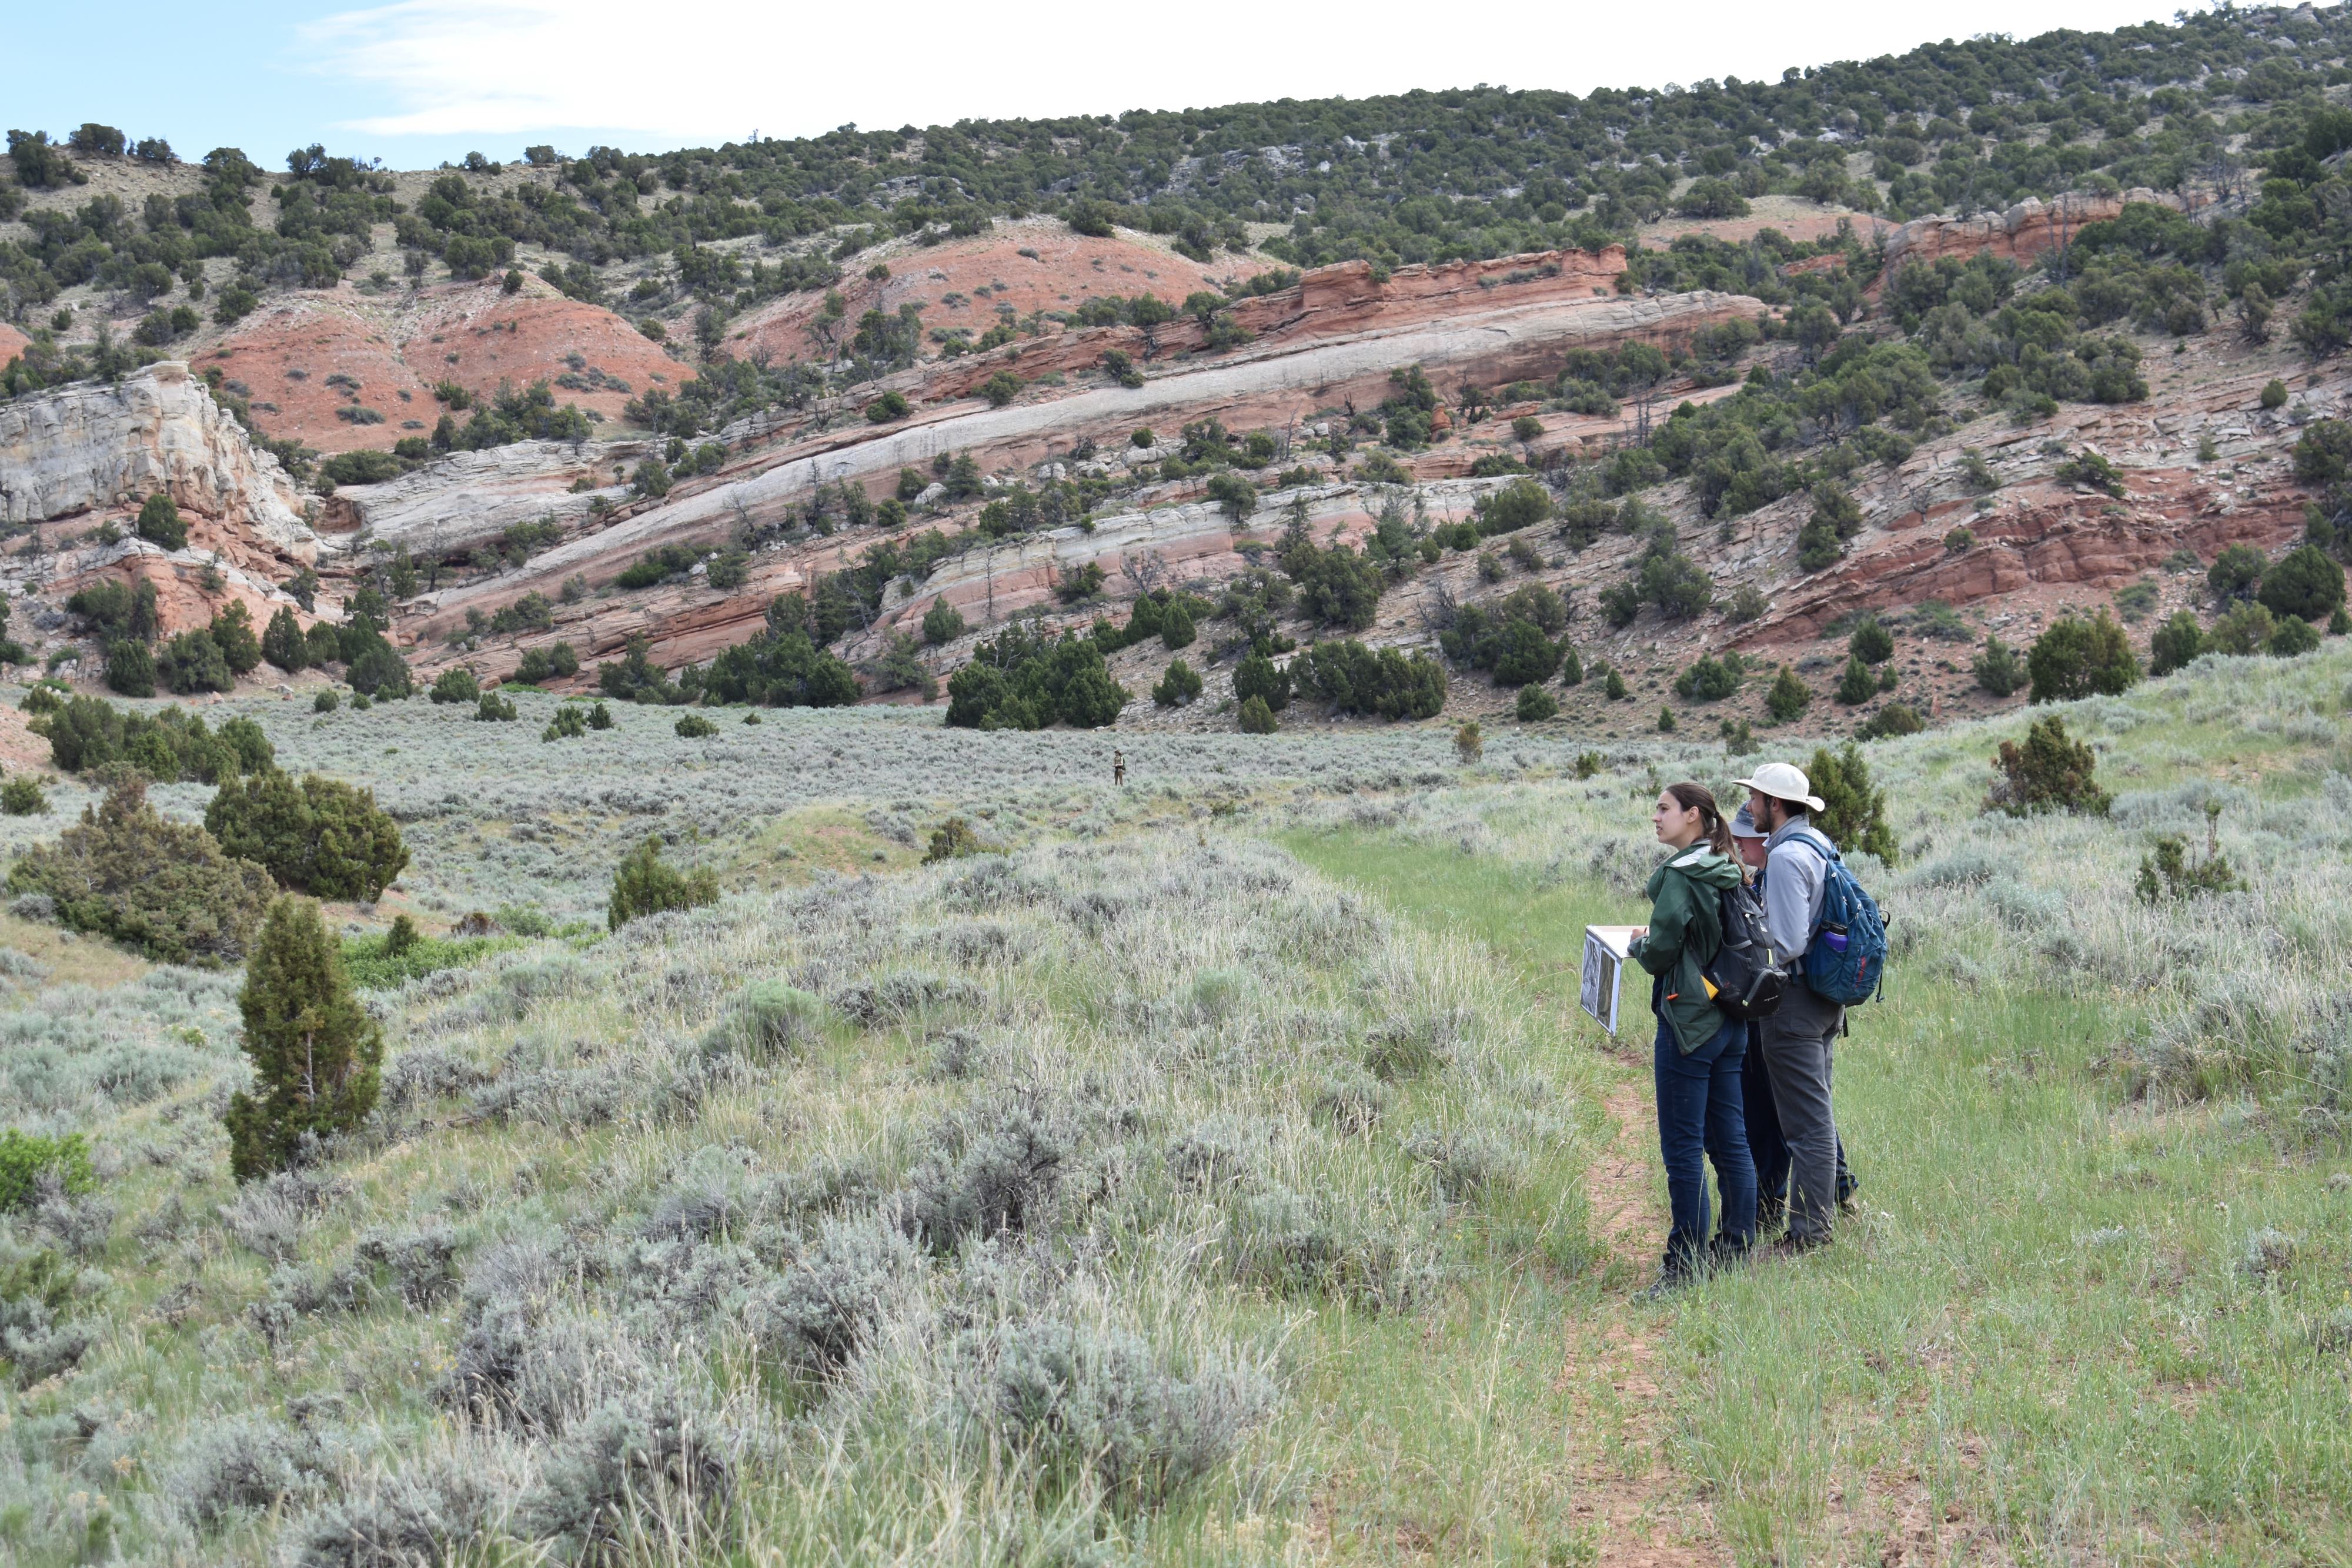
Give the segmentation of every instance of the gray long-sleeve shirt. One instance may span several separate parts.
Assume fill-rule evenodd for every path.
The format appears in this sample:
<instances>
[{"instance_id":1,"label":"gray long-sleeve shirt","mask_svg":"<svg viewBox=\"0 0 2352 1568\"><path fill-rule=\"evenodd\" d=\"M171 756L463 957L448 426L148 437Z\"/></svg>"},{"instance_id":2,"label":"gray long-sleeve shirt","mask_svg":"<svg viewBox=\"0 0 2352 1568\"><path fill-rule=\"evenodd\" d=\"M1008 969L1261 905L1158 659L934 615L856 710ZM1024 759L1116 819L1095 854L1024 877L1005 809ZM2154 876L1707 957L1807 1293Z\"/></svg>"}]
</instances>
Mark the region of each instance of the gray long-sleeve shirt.
<instances>
[{"instance_id":1,"label":"gray long-sleeve shirt","mask_svg":"<svg viewBox=\"0 0 2352 1568\"><path fill-rule=\"evenodd\" d=\"M1804 816L1798 816L1767 838L1767 865L1763 880L1763 902L1774 946L1791 959L1802 956L1819 923L1823 904L1826 860L1810 836L1817 833Z\"/></svg>"}]
</instances>

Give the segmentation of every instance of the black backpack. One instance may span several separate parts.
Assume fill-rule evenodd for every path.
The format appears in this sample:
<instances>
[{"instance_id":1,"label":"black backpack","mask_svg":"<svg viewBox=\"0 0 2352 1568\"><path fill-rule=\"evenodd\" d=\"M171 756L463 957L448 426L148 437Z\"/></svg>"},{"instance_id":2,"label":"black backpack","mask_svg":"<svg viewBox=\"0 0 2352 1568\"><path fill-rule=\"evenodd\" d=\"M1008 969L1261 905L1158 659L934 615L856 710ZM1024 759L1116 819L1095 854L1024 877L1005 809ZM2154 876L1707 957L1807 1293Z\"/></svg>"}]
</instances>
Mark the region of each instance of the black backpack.
<instances>
[{"instance_id":1,"label":"black backpack","mask_svg":"<svg viewBox=\"0 0 2352 1568\"><path fill-rule=\"evenodd\" d=\"M1728 1017L1740 1022L1766 1018L1777 1010L1784 995L1788 977L1784 962L1772 942L1765 910L1751 886L1744 882L1721 893L1722 945L1715 959L1703 971L1717 990L1712 1001Z\"/></svg>"}]
</instances>

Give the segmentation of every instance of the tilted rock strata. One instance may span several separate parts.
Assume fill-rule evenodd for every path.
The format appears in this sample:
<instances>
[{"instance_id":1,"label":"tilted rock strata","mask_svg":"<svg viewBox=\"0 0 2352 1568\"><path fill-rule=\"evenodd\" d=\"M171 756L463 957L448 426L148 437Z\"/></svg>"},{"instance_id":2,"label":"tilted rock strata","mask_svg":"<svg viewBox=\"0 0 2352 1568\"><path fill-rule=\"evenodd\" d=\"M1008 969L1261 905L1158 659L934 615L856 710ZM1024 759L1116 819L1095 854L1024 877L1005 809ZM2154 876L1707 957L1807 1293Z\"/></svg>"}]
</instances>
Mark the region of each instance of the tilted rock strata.
<instances>
[{"instance_id":1,"label":"tilted rock strata","mask_svg":"<svg viewBox=\"0 0 2352 1568\"><path fill-rule=\"evenodd\" d=\"M2208 560L2231 544L2250 544L2273 554L2303 535L2303 496L2287 491L2227 513L2203 507L2184 513L2138 494L2128 507L2101 493L2043 483L2007 490L1996 510L1979 514L1966 502L1953 500L1908 516L1893 531L1835 568L1785 591L1772 615L1738 645L1807 642L1821 635L1831 622L1857 610L1893 612L1933 601L1957 608L2048 587L2116 588L2158 570L2175 551L2187 548ZM1975 538L1966 549L1947 549L1944 534L1964 525ZM2133 473L2134 489L2154 476ZM2194 496L2184 489L2174 503Z\"/></svg>"},{"instance_id":2,"label":"tilted rock strata","mask_svg":"<svg viewBox=\"0 0 2352 1568\"><path fill-rule=\"evenodd\" d=\"M500 583L503 593L550 592L567 577L582 574L592 586L609 580L641 553L660 544L718 545L742 525L775 522L819 486L845 481L882 490L907 466L927 473L941 454L971 452L989 469L1022 468L1054 460L1087 438L1115 446L1135 427L1217 417L1233 429L1285 423L1352 397L1369 405L1385 394L1391 368L1419 363L1436 379L1496 382L1549 375L1569 348L1683 334L1763 308L1747 297L1702 292L1645 298L1611 298L1542 301L1248 358L1151 379L1139 388L1099 387L1038 402L948 413L884 431L845 430L775 452L758 471L679 494L590 535L567 540Z\"/></svg>"},{"instance_id":3,"label":"tilted rock strata","mask_svg":"<svg viewBox=\"0 0 2352 1568\"><path fill-rule=\"evenodd\" d=\"M456 552L488 542L512 525L551 518L569 528L582 525L599 497L615 505L630 497L623 478L639 462L658 449L650 442L577 443L533 441L453 455L383 484L341 487L324 507L318 526L330 549L353 549L371 545Z\"/></svg>"},{"instance_id":4,"label":"tilted rock strata","mask_svg":"<svg viewBox=\"0 0 2352 1568\"><path fill-rule=\"evenodd\" d=\"M1509 481L1503 479L1439 480L1409 492L1388 486L1335 484L1275 493L1247 519L1237 523L1223 507L1203 501L1099 517L1091 530L1068 527L992 542L974 538L961 553L940 562L909 596L892 595L873 625L845 638L843 651L854 658L877 653L890 632L913 632L934 602L953 605L971 625L961 652L1013 616L1058 604L1057 585L1091 564L1104 570L1106 602L1065 610L1064 618L1081 626L1100 612L1120 617L1138 585L1221 580L1244 570L1243 541L1271 545L1293 496L1306 500L1310 531L1318 540L1361 541L1385 503L1410 505L1413 494L1434 523L1468 516L1478 497ZM552 631L471 653L434 641L463 627L466 610L509 602L521 592L520 571L439 594L427 615L403 624L418 640L411 658L427 674L457 663L472 665L484 678L507 678L529 647L569 641L584 660L617 657L633 636L647 637L656 661L671 668L709 657L759 632L774 595L807 589L817 576L852 565L876 536L813 540L753 557L752 576L742 589L725 594L692 581L556 608ZM1397 614L1412 596L1391 596L1382 609ZM941 656L961 663L954 648Z\"/></svg>"}]
</instances>

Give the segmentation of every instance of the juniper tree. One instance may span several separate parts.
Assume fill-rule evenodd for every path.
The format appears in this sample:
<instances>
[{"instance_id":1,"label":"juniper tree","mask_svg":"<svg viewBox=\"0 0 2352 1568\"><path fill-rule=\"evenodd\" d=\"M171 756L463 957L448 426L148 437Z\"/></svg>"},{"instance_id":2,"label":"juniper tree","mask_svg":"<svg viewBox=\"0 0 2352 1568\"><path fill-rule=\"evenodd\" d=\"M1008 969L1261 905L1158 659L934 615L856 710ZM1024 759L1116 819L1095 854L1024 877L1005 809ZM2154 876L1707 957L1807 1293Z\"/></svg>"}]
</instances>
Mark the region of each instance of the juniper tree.
<instances>
[{"instance_id":1,"label":"juniper tree","mask_svg":"<svg viewBox=\"0 0 2352 1568\"><path fill-rule=\"evenodd\" d=\"M184 549L187 538L186 527L172 497L166 493L157 492L144 499L134 528L140 538L168 550Z\"/></svg>"},{"instance_id":2,"label":"juniper tree","mask_svg":"<svg viewBox=\"0 0 2352 1568\"><path fill-rule=\"evenodd\" d=\"M282 606L273 613L260 638L261 656L274 666L289 674L299 672L310 664L308 642L291 610Z\"/></svg>"},{"instance_id":3,"label":"juniper tree","mask_svg":"<svg viewBox=\"0 0 2352 1568\"><path fill-rule=\"evenodd\" d=\"M273 904L257 944L238 1002L244 1024L243 1050L255 1066L254 1090L234 1094L224 1119L231 1142L231 1173L240 1184L286 1168L294 1162L306 1136L324 1137L357 1127L377 1099L383 1045L381 1031L352 995L336 944L326 931L315 902L289 896Z\"/></svg>"},{"instance_id":4,"label":"juniper tree","mask_svg":"<svg viewBox=\"0 0 2352 1568\"><path fill-rule=\"evenodd\" d=\"M706 867L682 873L661 860L659 838L649 837L618 867L608 905L608 928L616 931L630 920L647 915L714 904L719 895L716 873Z\"/></svg>"},{"instance_id":5,"label":"juniper tree","mask_svg":"<svg viewBox=\"0 0 2352 1568\"><path fill-rule=\"evenodd\" d=\"M1996 697L2006 697L2023 686L2027 678L2023 661L1996 635L1989 634L1982 651L1972 663L1972 672L1979 685Z\"/></svg>"},{"instance_id":6,"label":"juniper tree","mask_svg":"<svg viewBox=\"0 0 2352 1568\"><path fill-rule=\"evenodd\" d=\"M235 675L249 674L261 663L264 653L253 630L249 611L242 601L232 601L214 616L208 629L210 636L219 648L227 668Z\"/></svg>"},{"instance_id":7,"label":"juniper tree","mask_svg":"<svg viewBox=\"0 0 2352 1568\"><path fill-rule=\"evenodd\" d=\"M1767 695L1766 704L1768 715L1777 722L1787 723L1800 716L1810 705L1813 694L1790 666L1783 664Z\"/></svg>"}]
</instances>

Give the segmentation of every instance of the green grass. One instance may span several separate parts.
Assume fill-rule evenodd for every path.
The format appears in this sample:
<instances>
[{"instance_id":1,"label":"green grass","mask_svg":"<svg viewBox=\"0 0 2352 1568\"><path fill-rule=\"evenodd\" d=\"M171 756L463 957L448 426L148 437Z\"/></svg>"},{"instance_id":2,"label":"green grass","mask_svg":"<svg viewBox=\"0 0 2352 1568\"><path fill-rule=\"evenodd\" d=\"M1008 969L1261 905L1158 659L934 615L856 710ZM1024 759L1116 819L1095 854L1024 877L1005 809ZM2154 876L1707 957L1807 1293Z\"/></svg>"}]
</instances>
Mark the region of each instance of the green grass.
<instances>
[{"instance_id":1,"label":"green grass","mask_svg":"<svg viewBox=\"0 0 2352 1568\"><path fill-rule=\"evenodd\" d=\"M2103 1061L2132 1022L2123 998L1927 984L1897 970L1885 1003L1858 1010L1839 1060L1838 1107L1868 1212L1827 1255L1718 1280L1659 1314L1660 1378L1681 1434L1675 1456L1743 1562L1873 1562L1913 1518L1949 1541L1987 1531L2020 1561L2274 1563L2352 1561L2352 1435L2340 1333L2352 1240L2330 1173L2345 1168L2342 1146L2303 1144L2280 1116L2245 1105L2157 1111L2127 1102ZM1600 888L1493 859L1362 832L1289 836L1292 851L1429 927L1477 936L1531 981L1566 990L1586 920L1637 913ZM2293 1262L2266 1275L2243 1267L2251 1236L2267 1228L2296 1239Z\"/></svg>"},{"instance_id":2,"label":"green grass","mask_svg":"<svg viewBox=\"0 0 2352 1568\"><path fill-rule=\"evenodd\" d=\"M387 988L444 969L474 965L495 954L524 946L523 938L506 936L446 938L420 936L400 953L388 952L388 937L382 935L343 938L341 948L344 969L353 986L364 988Z\"/></svg>"},{"instance_id":3,"label":"green grass","mask_svg":"<svg viewBox=\"0 0 2352 1568\"><path fill-rule=\"evenodd\" d=\"M1599 1563L1642 1544L1759 1563L1910 1562L2347 1563L2347 1214L2343 1101L2294 1076L2321 1074L2352 944L2352 800L2340 734L2352 651L2203 670L2064 712L2130 810L2113 820L1979 816L1987 753L2019 715L1869 747L1907 852L1882 886L1897 911L1895 986L1843 1050L1840 1102L1869 1211L1827 1256L1719 1281L1664 1307L1635 1304L1656 1238L1604 1233L1625 1187L1590 1162L1631 1119L1612 1162L1651 1172L1640 1009L1612 1050L1574 1000L1583 925L1640 917L1654 769L1727 784L1740 766L1716 748L1649 742L1599 779L1570 779L1567 744L1459 770L1442 729L1136 745L1129 789L1073 782L1099 737L954 737L892 720L774 715L736 766L646 774L677 797L583 795L557 779L417 819L419 911L496 906L509 936L421 945L437 983L377 994L390 1055L382 1132L336 1149L322 1174L350 1186L301 1225L293 1262L323 1277L378 1238L446 1227L462 1276L495 1287L494 1249L535 1234L574 1259L530 1332L548 1354L589 1334L583 1392L635 1410L656 1373L740 1449L733 1501L709 1520L633 1505L631 1561ZM69 1251L81 1273L69 1314L97 1334L79 1366L12 1391L0 1538L27 1565L84 1561L100 1519L130 1561L278 1562L315 1510L447 1457L483 1477L501 1506L454 1551L457 1561L540 1561L555 1545L517 1513L569 1435L473 1429L433 1396L460 1345L469 1294L302 1309L265 1215L238 1214L214 1106L240 1078L233 976L155 969L2 915L14 946L0 1122L88 1135L102 1188L79 1209L11 1216L11 1238ZM1226 1357L1262 1370L1279 1396L1183 1494L1142 1511L1064 1486L972 1421L960 1347L1027 1317L1136 1335L1180 1372ZM1013 1103L1064 1119L1065 1183L1029 1231L929 1256L876 1301L885 1324L833 1385L752 1351L751 1305L794 1268L827 1214L875 1223L953 1143L945 1120ZM336 1473L201 1527L174 1518L191 1448L248 1411L278 1429L323 1421ZM677 922L580 929L651 805L754 886ZM2158 908L2130 892L2151 834L2204 829L2193 779L2235 786L2221 840L2252 891ZM710 1054L744 988L766 979L824 997L823 1027L786 1047ZM952 810L1011 849L1003 858L915 866L922 834ZM752 1207L698 1240L651 1224L667 1205L726 1189ZM404 758L481 727L406 704ZM814 795L836 765L903 798ZM2212 1066L2206 1078L2159 1071L2168 1050ZM2136 1101L2137 1082L2206 1098Z\"/></svg>"}]
</instances>

